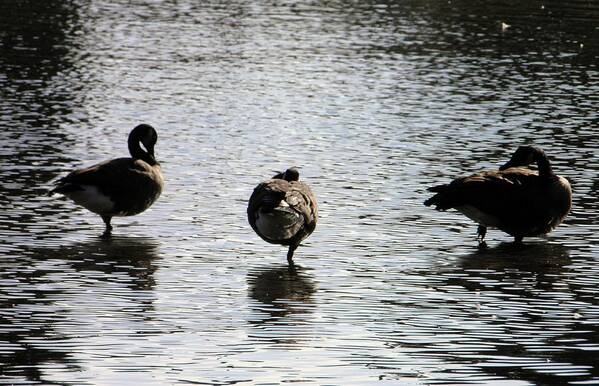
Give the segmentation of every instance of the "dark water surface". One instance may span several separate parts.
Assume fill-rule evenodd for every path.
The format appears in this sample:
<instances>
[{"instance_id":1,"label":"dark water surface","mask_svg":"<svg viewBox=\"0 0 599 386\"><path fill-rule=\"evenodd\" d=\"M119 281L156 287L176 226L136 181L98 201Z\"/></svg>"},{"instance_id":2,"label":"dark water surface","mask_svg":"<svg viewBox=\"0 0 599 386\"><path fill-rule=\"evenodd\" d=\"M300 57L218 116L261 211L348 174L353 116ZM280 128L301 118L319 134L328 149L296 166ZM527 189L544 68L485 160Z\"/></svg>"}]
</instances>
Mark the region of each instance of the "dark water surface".
<instances>
[{"instance_id":1,"label":"dark water surface","mask_svg":"<svg viewBox=\"0 0 599 386\"><path fill-rule=\"evenodd\" d=\"M468 1L320 2L64 0L9 0L0 2L0 384L77 384L81 385L256 384L368 385L373 384L599 384L599 210L598 206L599 6L587 1L472 2ZM461 174L499 166L520 143L538 144L550 155L556 171L573 181L574 209L564 224L546 238L530 239L524 248L512 246L510 236L490 230L487 250L477 250L475 225L455 212L438 213L422 205L426 187ZM142 216L115 219L115 238L101 241L101 219L61 198L44 195L52 180L73 168L126 154L127 132L139 122L152 123L159 131L158 155L168 183L161 199ZM319 198L321 218L316 231L296 253L297 272L287 270L284 248L263 243L246 223L245 203L257 181L295 164Z\"/></svg>"}]
</instances>

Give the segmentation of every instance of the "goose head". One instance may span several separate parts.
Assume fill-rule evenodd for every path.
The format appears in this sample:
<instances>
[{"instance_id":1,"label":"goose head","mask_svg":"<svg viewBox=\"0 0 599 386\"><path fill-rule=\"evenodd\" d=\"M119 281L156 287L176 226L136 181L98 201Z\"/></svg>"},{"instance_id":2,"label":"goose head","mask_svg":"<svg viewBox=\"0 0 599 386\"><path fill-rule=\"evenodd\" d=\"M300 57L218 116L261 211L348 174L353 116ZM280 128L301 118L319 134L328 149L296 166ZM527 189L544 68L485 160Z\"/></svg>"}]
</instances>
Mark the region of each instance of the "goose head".
<instances>
[{"instance_id":1,"label":"goose head","mask_svg":"<svg viewBox=\"0 0 599 386\"><path fill-rule=\"evenodd\" d=\"M272 179L282 179L288 181L288 182L297 181L299 180L299 171L297 167L293 167L288 169L284 172L281 172L272 177L274 178Z\"/></svg>"},{"instance_id":2,"label":"goose head","mask_svg":"<svg viewBox=\"0 0 599 386\"><path fill-rule=\"evenodd\" d=\"M499 170L505 170L509 168L515 167L526 166L532 163L538 162L541 159L546 159L544 152L539 148L532 146L520 146L514 153L509 161L500 167Z\"/></svg>"},{"instance_id":3,"label":"goose head","mask_svg":"<svg viewBox=\"0 0 599 386\"><path fill-rule=\"evenodd\" d=\"M154 147L157 141L157 134L154 128L147 124L140 124L133 129L129 135L128 141L128 145L131 156L135 159L141 159L147 162L148 164L153 165L157 164L154 154ZM143 145L144 149L139 145Z\"/></svg>"},{"instance_id":4,"label":"goose head","mask_svg":"<svg viewBox=\"0 0 599 386\"><path fill-rule=\"evenodd\" d=\"M290 182L293 181L298 181L299 179L299 172L297 168L295 167L294 167L287 169L283 174L283 179Z\"/></svg>"}]
</instances>

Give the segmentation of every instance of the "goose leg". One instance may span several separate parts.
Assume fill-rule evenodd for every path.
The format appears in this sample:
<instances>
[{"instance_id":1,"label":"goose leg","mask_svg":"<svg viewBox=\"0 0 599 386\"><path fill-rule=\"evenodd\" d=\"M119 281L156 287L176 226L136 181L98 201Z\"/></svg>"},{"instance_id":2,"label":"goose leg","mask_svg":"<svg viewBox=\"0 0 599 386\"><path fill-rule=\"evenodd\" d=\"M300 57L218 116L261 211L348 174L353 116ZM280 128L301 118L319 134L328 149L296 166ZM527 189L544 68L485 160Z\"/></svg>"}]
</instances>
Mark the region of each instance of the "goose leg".
<instances>
[{"instance_id":1,"label":"goose leg","mask_svg":"<svg viewBox=\"0 0 599 386\"><path fill-rule=\"evenodd\" d=\"M478 226L477 233L477 238L478 238L480 243L483 243L486 235L487 229L485 226L479 224Z\"/></svg>"},{"instance_id":2,"label":"goose leg","mask_svg":"<svg viewBox=\"0 0 599 386\"><path fill-rule=\"evenodd\" d=\"M111 236L111 232L113 228L111 224L110 225L111 220L111 216L107 216L103 215L101 216L106 226L105 230L101 237L104 238L108 238Z\"/></svg>"},{"instance_id":3,"label":"goose leg","mask_svg":"<svg viewBox=\"0 0 599 386\"><path fill-rule=\"evenodd\" d=\"M287 255L287 260L290 267L294 267L293 256L295 249L297 249L297 245L290 245L289 248Z\"/></svg>"}]
</instances>

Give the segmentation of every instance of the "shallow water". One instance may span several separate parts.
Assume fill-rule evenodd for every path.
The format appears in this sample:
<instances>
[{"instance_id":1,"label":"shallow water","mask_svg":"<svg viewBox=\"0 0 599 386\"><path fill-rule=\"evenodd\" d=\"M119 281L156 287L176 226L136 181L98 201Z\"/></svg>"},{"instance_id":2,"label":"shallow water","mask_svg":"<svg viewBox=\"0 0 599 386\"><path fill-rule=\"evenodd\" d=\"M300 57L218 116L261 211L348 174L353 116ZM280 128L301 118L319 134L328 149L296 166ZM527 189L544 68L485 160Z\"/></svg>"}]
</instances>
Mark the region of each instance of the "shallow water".
<instances>
[{"instance_id":1,"label":"shallow water","mask_svg":"<svg viewBox=\"0 0 599 386\"><path fill-rule=\"evenodd\" d=\"M420 384L590 384L599 383L599 298L597 111L599 99L599 8L585 1L510 4L420 1L375 2L241 2L53 0L4 2L0 6L0 181L0 384L147 385L184 384L313 384L317 385ZM573 211L562 226L545 238L532 238L520 249L503 233L490 230L487 249L477 249L475 224L454 212L439 213L423 206L427 187L466 173L499 166L522 143L536 143L550 155L555 170L571 180L575 194ZM109 242L98 237L104 228L100 218L61 198L45 196L52 180L74 168L125 154L128 130L143 121L158 128L157 154L168 182L160 200L143 215L114 219L115 235ZM246 223L246 202L256 183L291 165L301 166L301 175L319 198L320 216L316 231L296 253L297 271L287 269L284 248L262 242Z\"/></svg>"}]
</instances>

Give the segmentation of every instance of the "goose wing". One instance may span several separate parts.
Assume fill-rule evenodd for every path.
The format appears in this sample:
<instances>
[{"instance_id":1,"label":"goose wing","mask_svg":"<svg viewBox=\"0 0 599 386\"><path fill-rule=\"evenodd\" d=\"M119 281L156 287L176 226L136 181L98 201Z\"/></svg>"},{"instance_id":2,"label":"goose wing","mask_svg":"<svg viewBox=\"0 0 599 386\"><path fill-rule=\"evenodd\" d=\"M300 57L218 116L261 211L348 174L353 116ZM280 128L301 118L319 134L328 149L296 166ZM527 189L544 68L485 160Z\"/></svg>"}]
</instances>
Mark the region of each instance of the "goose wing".
<instances>
[{"instance_id":1,"label":"goose wing","mask_svg":"<svg viewBox=\"0 0 599 386\"><path fill-rule=\"evenodd\" d=\"M303 216L305 225L306 238L315 228L318 216L317 202L315 197L308 185L298 181L290 182L291 188L286 194L285 199L288 205L292 207Z\"/></svg>"},{"instance_id":2,"label":"goose wing","mask_svg":"<svg viewBox=\"0 0 599 386\"><path fill-rule=\"evenodd\" d=\"M67 195L71 192L82 190L84 186L92 186L115 203L114 212L137 213L147 208L160 195L163 183L161 173L158 165L152 166L141 160L135 160L131 158L117 158L85 168L76 170L57 181L57 186L51 191Z\"/></svg>"},{"instance_id":3,"label":"goose wing","mask_svg":"<svg viewBox=\"0 0 599 386\"><path fill-rule=\"evenodd\" d=\"M317 216L317 209L315 197L307 185L298 181L288 181L280 179L272 179L259 184L254 190L249 200L247 212L249 223L257 234L264 238L256 224L260 211L265 211L272 210L281 206L287 206L293 209L302 219L303 224L297 233L291 238L285 242L289 244L298 243L309 235L315 229ZM272 242L272 240L264 239L267 241Z\"/></svg>"},{"instance_id":4,"label":"goose wing","mask_svg":"<svg viewBox=\"0 0 599 386\"><path fill-rule=\"evenodd\" d=\"M272 179L261 183L255 188L249 200L247 214L248 212L248 219L251 225L255 222L255 214L262 208L273 209L279 205L280 201L284 199L286 194L290 187L287 181L280 179Z\"/></svg>"},{"instance_id":5,"label":"goose wing","mask_svg":"<svg viewBox=\"0 0 599 386\"><path fill-rule=\"evenodd\" d=\"M439 210L444 210L466 206L471 206L484 213L500 218L512 216L516 213L527 213L532 206L536 206L535 197L539 192L539 180L537 172L524 168L512 168L502 171L488 171L456 179L449 184L436 186L428 189L436 194L424 203L428 206L433 205Z\"/></svg>"}]
</instances>

